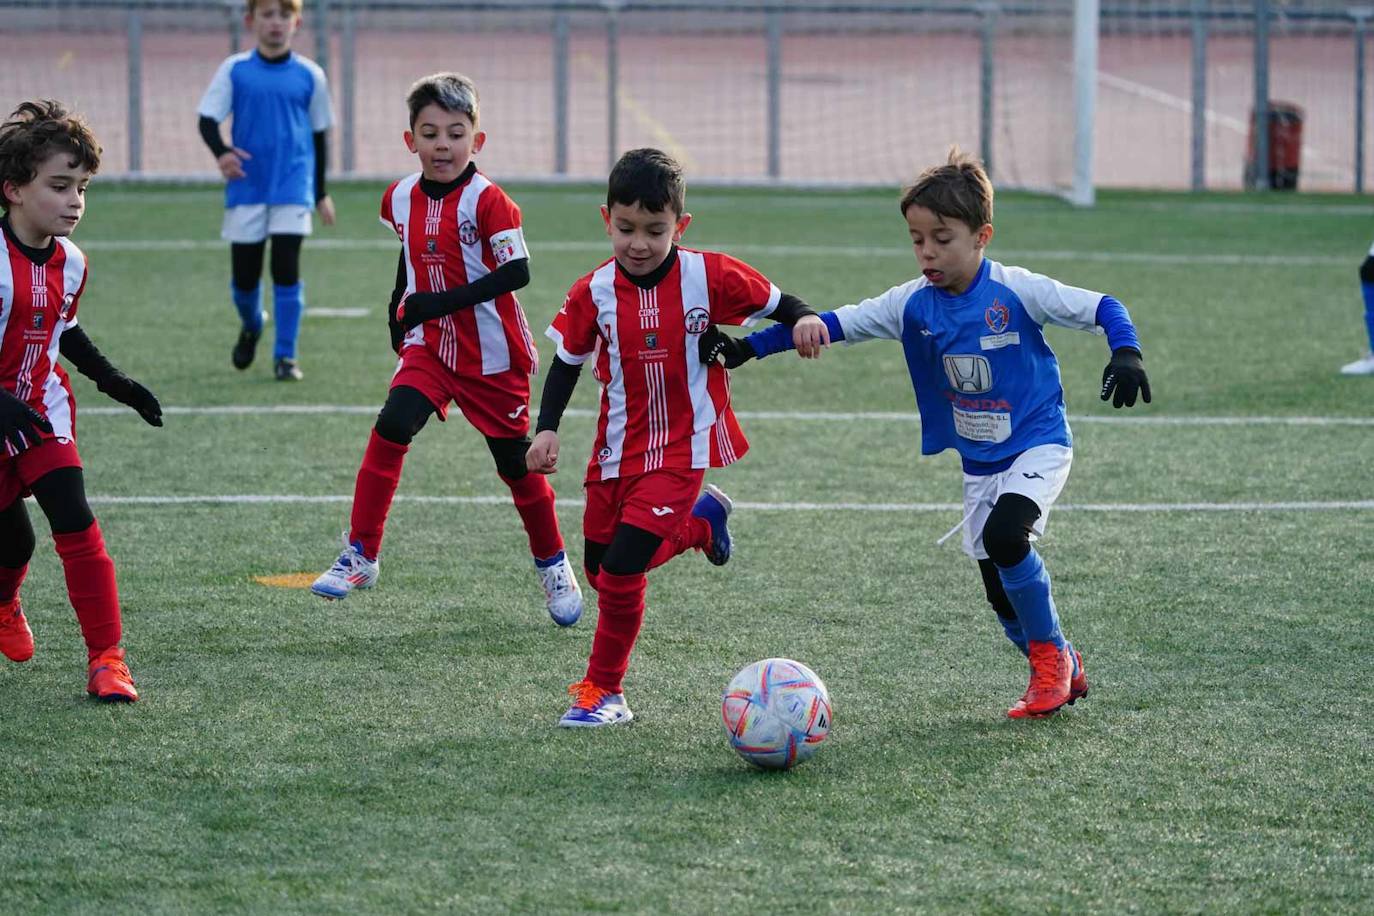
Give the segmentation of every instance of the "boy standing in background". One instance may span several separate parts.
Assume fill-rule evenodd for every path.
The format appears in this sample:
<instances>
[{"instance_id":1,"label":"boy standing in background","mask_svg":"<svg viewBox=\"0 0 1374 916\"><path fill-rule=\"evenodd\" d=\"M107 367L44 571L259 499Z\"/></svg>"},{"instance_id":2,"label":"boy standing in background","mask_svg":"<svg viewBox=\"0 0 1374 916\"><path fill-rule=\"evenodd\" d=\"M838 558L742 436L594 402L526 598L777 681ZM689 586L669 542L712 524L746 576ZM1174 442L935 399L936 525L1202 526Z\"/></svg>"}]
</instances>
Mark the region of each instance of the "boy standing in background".
<instances>
[{"instance_id":1,"label":"boy standing in background","mask_svg":"<svg viewBox=\"0 0 1374 916\"><path fill-rule=\"evenodd\" d=\"M336 212L325 188L327 131L333 122L325 74L317 64L291 51L290 44L301 22L300 0L247 0L245 23L256 37L256 49L232 55L221 64L199 104L199 131L227 182L222 237L231 243L231 295L242 325L231 356L234 367L243 371L252 363L264 321L260 285L267 238L272 237L271 270L276 331L273 353L275 379L295 382L303 377L297 362L297 340L305 302L299 266L302 241L312 230L312 208L317 209L326 226L333 226ZM232 145L224 144L218 124L232 115Z\"/></svg>"}]
</instances>

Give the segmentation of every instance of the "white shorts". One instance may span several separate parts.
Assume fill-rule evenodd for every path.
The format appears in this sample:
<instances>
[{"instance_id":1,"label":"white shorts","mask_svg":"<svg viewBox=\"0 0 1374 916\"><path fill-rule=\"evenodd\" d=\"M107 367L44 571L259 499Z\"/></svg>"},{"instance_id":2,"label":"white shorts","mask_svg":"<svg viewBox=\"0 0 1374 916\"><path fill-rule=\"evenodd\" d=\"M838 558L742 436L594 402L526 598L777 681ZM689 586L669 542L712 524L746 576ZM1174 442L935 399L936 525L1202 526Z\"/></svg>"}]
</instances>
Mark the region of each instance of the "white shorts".
<instances>
[{"instance_id":1,"label":"white shorts","mask_svg":"<svg viewBox=\"0 0 1374 916\"><path fill-rule=\"evenodd\" d=\"M223 220L221 238L232 243L253 243L265 241L270 234L281 234L309 236L312 230L312 208L302 205L280 205L254 204L226 208Z\"/></svg>"},{"instance_id":2,"label":"white shorts","mask_svg":"<svg viewBox=\"0 0 1374 916\"><path fill-rule=\"evenodd\" d=\"M998 498L1005 493L1015 493L1031 499L1039 507L1041 514L1033 525L1032 541L1043 535L1049 511L1067 481L1073 455L1072 449L1058 445L1042 445L1025 450L1006 471L996 474L978 476L965 474L963 486L964 513L963 546L965 553L976 560L989 558L982 541L982 532Z\"/></svg>"}]
</instances>

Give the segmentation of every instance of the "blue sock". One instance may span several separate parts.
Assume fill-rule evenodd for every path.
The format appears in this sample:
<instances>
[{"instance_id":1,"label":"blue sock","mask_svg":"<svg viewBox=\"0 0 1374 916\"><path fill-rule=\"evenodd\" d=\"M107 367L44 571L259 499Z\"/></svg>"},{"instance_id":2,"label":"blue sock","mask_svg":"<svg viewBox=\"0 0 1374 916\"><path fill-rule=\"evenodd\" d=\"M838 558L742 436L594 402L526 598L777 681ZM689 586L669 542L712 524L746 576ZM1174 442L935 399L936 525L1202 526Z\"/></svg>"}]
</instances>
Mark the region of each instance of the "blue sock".
<instances>
[{"instance_id":1,"label":"blue sock","mask_svg":"<svg viewBox=\"0 0 1374 916\"><path fill-rule=\"evenodd\" d=\"M274 284L273 288L276 331L274 350L274 359L287 358L296 358L296 345L304 307L304 283L299 280L296 284L285 286Z\"/></svg>"},{"instance_id":2,"label":"blue sock","mask_svg":"<svg viewBox=\"0 0 1374 916\"><path fill-rule=\"evenodd\" d=\"M1028 655L1028 643L1019 619L1015 618L1010 619L1002 618L999 614L998 619L1002 626L1007 637L1018 649L1024 655Z\"/></svg>"},{"instance_id":3,"label":"blue sock","mask_svg":"<svg viewBox=\"0 0 1374 916\"><path fill-rule=\"evenodd\" d=\"M1374 352L1374 283L1362 282L1361 286L1365 307L1365 317L1371 352Z\"/></svg>"},{"instance_id":4,"label":"blue sock","mask_svg":"<svg viewBox=\"0 0 1374 916\"><path fill-rule=\"evenodd\" d=\"M231 293L234 304L239 314L243 328L247 330L260 333L263 327L263 316L261 306L261 287L257 286L248 291L240 290L231 283Z\"/></svg>"},{"instance_id":5,"label":"blue sock","mask_svg":"<svg viewBox=\"0 0 1374 916\"><path fill-rule=\"evenodd\" d=\"M1026 638L1030 641L1050 641L1062 649L1065 644L1051 594L1050 578L1038 553L1032 548L1021 562L1010 568L998 568L999 575L1006 593L1016 611Z\"/></svg>"}]
</instances>

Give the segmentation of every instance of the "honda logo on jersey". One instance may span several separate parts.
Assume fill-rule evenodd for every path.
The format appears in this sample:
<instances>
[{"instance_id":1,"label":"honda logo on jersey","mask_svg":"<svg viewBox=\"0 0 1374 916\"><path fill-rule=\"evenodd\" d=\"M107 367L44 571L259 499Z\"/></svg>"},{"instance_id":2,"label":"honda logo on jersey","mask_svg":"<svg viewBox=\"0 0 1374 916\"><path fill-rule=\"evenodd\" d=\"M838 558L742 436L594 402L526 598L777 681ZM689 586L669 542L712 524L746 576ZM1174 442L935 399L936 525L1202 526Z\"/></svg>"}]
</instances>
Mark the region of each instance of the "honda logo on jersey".
<instances>
[{"instance_id":1,"label":"honda logo on jersey","mask_svg":"<svg viewBox=\"0 0 1374 916\"><path fill-rule=\"evenodd\" d=\"M978 355L944 355L943 360L947 378L952 388L959 393L970 394L988 392L992 387L992 375L989 362L985 357Z\"/></svg>"},{"instance_id":2,"label":"honda logo on jersey","mask_svg":"<svg viewBox=\"0 0 1374 916\"><path fill-rule=\"evenodd\" d=\"M710 322L709 312L704 307L694 307L685 313L685 328L688 334L697 335L704 333L709 326Z\"/></svg>"}]
</instances>

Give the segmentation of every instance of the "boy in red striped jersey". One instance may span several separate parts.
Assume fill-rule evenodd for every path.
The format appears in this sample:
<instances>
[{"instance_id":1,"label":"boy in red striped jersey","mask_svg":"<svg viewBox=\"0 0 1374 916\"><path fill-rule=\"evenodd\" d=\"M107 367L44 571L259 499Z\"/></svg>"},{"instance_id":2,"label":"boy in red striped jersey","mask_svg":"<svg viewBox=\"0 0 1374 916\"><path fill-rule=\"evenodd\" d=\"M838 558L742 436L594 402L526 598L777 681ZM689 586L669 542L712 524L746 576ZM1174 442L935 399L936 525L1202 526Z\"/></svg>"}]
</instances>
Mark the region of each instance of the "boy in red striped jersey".
<instances>
[{"instance_id":1,"label":"boy in red striped jersey","mask_svg":"<svg viewBox=\"0 0 1374 916\"><path fill-rule=\"evenodd\" d=\"M411 128L403 135L408 148L419 157L422 170L390 185L382 197L381 220L402 242L389 312L393 348L401 355L386 401L373 428L357 478L350 528L339 560L312 585L312 592L328 599L343 599L354 589L375 585L384 526L411 440L435 413L445 421L450 401L456 403L469 423L484 435L500 477L510 490L527 535L550 617L561 626L572 626L582 614L582 596L559 531L553 491L544 476L528 472L530 376L537 368L537 353L523 312L513 293L529 283L528 257L518 206L471 161L487 139L479 127L477 91L471 80L459 73L438 73L415 82L407 95Z\"/></svg>"},{"instance_id":2,"label":"boy in red striped jersey","mask_svg":"<svg viewBox=\"0 0 1374 916\"><path fill-rule=\"evenodd\" d=\"M135 409L149 425L162 426L160 403L148 390L112 366L77 323L76 312L88 278L85 255L68 238L84 212L86 187L99 165L100 148L86 123L54 101L23 102L0 128L0 201L4 251L0 261L0 652L17 663L32 658L35 643L20 605L19 592L35 547L35 535L23 501L31 493L48 520L67 583L68 594L88 650L88 694L103 700L132 702L139 699L120 644L122 624L114 567L86 498L81 460L75 445L75 403L66 371L57 362L58 356L92 379L102 393Z\"/></svg>"},{"instance_id":3,"label":"boy in red striped jersey","mask_svg":"<svg viewBox=\"0 0 1374 916\"><path fill-rule=\"evenodd\" d=\"M637 149L624 154L610 173L603 217L615 256L574 284L548 331L558 350L545 383L537 432L526 458L529 468L544 475L556 472L559 449L557 429L583 363L592 359L594 377L602 386L596 438L586 476L585 573L599 593L599 615L586 677L569 688L574 702L558 724L567 727L599 727L632 719L621 685L645 610L646 572L688 549L702 550L716 566L729 560L731 545L727 524L731 501L713 485L701 492L706 467L726 467L744 455L749 446L731 410L727 370L699 358L699 339L711 324L751 325L764 316L791 326L799 354L817 356L825 327L801 299L783 293L752 267L727 255L677 247L692 217L684 211L685 186L680 165L658 149Z\"/></svg>"}]
</instances>

